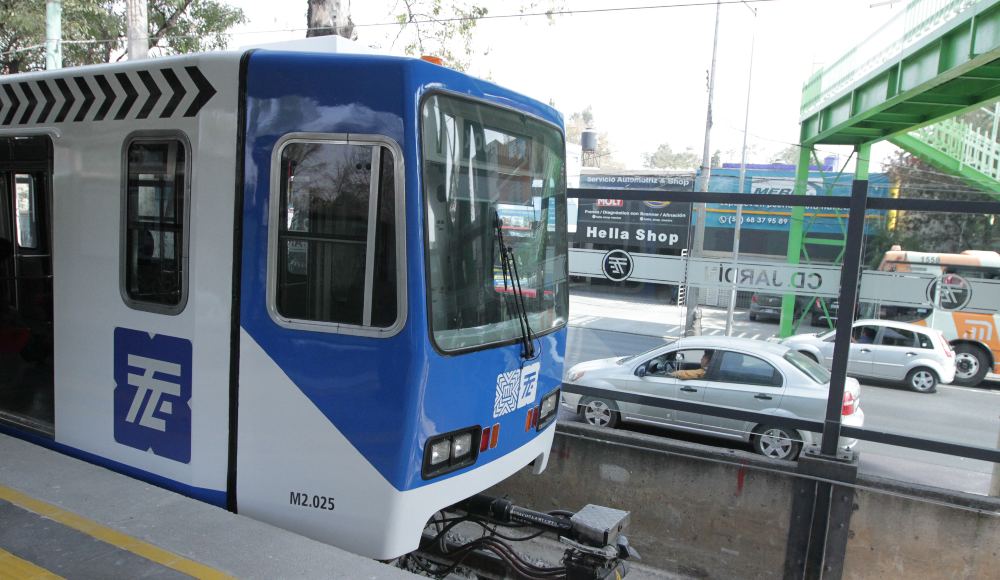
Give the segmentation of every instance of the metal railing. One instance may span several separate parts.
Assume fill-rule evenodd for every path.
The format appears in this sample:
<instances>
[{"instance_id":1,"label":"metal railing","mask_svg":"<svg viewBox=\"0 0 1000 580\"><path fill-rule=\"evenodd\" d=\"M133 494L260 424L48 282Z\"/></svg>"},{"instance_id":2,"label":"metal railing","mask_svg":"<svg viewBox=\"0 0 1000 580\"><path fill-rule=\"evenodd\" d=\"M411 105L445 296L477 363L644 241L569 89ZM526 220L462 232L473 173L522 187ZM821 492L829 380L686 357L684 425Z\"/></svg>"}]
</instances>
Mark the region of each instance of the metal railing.
<instances>
[{"instance_id":1,"label":"metal railing","mask_svg":"<svg viewBox=\"0 0 1000 580\"><path fill-rule=\"evenodd\" d=\"M802 102L800 111L803 118L813 113L821 107L831 101L869 73L898 57L907 49L926 37L932 32L967 9L980 2L980 0L911 0L907 6L832 64L814 73L804 84Z\"/></svg>"},{"instance_id":2,"label":"metal railing","mask_svg":"<svg viewBox=\"0 0 1000 580\"><path fill-rule=\"evenodd\" d=\"M614 392L613 399L658 407L746 421L764 421L789 428L819 433L823 436L822 455L835 456L838 442L841 436L978 460L1000 463L1000 450L927 438L841 425L841 411L847 372L847 362L853 316L840 316L837 321L836 334L829 392L827 396L825 418L795 419L709 404L652 397L635 393ZM896 198L869 198L867 181L854 181L851 196L804 196L783 194L758 196L736 193L639 190L614 191L615 199L682 202L721 203L741 203L745 205L779 205L849 209L847 247L842 280L859 279L861 250L864 236L863 223L866 210L894 210L978 214L1000 214L1000 201L964 201L949 199ZM839 300L841 312L853 312L857 299L857 285L841 283ZM601 199L609 196L608 189L578 188L568 190L568 197L582 199ZM563 383L563 390L587 396L613 395L604 390L577 384Z\"/></svg>"},{"instance_id":3,"label":"metal railing","mask_svg":"<svg viewBox=\"0 0 1000 580\"><path fill-rule=\"evenodd\" d=\"M1000 142L998 142L998 124L1000 124L1000 103L996 103L993 109L984 109L980 111L987 113L989 122L974 125L964 117L951 118L909 133L910 136L956 160L960 167L967 167L1000 182Z\"/></svg>"}]
</instances>

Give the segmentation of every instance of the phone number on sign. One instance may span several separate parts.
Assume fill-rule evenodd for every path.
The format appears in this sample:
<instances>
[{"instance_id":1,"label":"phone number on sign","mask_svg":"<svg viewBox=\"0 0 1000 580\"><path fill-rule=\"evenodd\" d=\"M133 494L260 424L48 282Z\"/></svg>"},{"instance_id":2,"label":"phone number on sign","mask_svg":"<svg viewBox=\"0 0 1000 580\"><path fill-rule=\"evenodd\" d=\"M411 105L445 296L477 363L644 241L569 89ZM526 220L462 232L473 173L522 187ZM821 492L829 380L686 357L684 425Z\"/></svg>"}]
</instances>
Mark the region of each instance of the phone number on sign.
<instances>
[{"instance_id":1,"label":"phone number on sign","mask_svg":"<svg viewBox=\"0 0 1000 580\"><path fill-rule=\"evenodd\" d=\"M786 217L762 216L742 216L741 223L748 224L787 225L790 220ZM723 225L731 225L736 223L736 215L730 216L719 216L719 223Z\"/></svg>"}]
</instances>

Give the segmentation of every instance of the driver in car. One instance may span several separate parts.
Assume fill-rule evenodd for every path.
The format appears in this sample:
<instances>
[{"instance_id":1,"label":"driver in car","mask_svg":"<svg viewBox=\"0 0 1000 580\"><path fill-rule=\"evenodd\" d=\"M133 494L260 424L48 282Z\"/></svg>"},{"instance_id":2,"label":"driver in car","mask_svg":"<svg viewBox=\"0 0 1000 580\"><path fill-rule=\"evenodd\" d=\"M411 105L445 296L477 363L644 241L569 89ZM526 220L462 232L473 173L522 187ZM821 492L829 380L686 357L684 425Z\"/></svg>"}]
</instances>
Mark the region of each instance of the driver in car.
<instances>
[{"instance_id":1,"label":"driver in car","mask_svg":"<svg viewBox=\"0 0 1000 580\"><path fill-rule=\"evenodd\" d=\"M704 378L711 360L713 352L711 351L705 351L701 359L699 368L690 370L678 370L670 373L670 376L683 380L688 380Z\"/></svg>"}]
</instances>

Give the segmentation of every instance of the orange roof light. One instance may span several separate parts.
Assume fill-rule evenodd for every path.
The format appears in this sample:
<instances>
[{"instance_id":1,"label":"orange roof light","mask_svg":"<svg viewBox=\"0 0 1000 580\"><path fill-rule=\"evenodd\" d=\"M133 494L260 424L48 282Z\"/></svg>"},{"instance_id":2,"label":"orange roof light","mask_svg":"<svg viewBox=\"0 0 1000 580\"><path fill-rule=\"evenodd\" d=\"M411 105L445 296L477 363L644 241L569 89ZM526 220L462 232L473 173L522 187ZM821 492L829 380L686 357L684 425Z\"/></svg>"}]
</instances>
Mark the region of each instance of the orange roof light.
<instances>
[{"instance_id":1,"label":"orange roof light","mask_svg":"<svg viewBox=\"0 0 1000 580\"><path fill-rule=\"evenodd\" d=\"M444 66L443 61L440 57L428 55L422 55L420 59L440 66Z\"/></svg>"}]
</instances>

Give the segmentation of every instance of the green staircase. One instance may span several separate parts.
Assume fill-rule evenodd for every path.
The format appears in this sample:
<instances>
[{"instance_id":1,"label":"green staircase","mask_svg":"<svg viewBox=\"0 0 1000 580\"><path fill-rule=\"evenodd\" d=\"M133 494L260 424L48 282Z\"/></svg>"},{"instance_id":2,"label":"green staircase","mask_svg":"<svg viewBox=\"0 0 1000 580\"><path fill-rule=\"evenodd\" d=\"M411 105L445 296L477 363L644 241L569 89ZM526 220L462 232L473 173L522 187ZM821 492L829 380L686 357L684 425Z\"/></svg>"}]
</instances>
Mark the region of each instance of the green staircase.
<instances>
[{"instance_id":1,"label":"green staircase","mask_svg":"<svg viewBox=\"0 0 1000 580\"><path fill-rule=\"evenodd\" d=\"M995 198L1000 199L1000 144L998 130L1000 126L1000 101L991 107L982 109L976 123L967 116L955 117L903 134L890 137L891 142L939 170L958 177L973 187L983 190Z\"/></svg>"}]
</instances>

